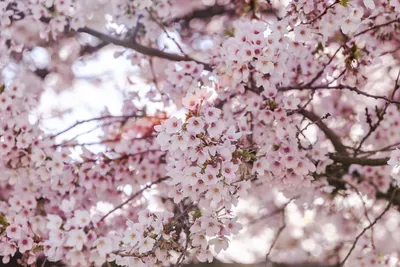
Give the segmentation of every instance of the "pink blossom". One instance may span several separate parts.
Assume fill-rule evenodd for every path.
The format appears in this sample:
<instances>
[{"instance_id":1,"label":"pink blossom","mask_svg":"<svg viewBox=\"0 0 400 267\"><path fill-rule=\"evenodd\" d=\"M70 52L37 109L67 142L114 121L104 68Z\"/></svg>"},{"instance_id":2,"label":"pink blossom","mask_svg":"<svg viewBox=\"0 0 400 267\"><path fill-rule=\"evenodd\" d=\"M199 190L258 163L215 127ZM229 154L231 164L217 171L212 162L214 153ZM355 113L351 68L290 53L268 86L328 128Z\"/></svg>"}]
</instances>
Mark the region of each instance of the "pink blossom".
<instances>
[{"instance_id":1,"label":"pink blossom","mask_svg":"<svg viewBox=\"0 0 400 267\"><path fill-rule=\"evenodd\" d=\"M68 261L72 263L70 264L73 266L81 265L85 265L86 263L84 256L84 255L81 251L77 250L70 250L65 256Z\"/></svg>"},{"instance_id":2,"label":"pink blossom","mask_svg":"<svg viewBox=\"0 0 400 267\"><path fill-rule=\"evenodd\" d=\"M110 253L112 252L112 243L110 239L103 237L101 237L96 240L93 245L97 247L96 248L100 256L105 256Z\"/></svg>"},{"instance_id":3,"label":"pink blossom","mask_svg":"<svg viewBox=\"0 0 400 267\"><path fill-rule=\"evenodd\" d=\"M217 237L219 238L214 238L209 241L209 244L214 246L214 250L216 253L220 253L221 250L225 250L227 249L229 245L229 241L228 239L224 237L221 238Z\"/></svg>"},{"instance_id":4,"label":"pink blossom","mask_svg":"<svg viewBox=\"0 0 400 267\"><path fill-rule=\"evenodd\" d=\"M76 210L74 213L74 220L76 225L80 227L84 227L91 223L91 218L89 212L84 210Z\"/></svg>"},{"instance_id":5,"label":"pink blossom","mask_svg":"<svg viewBox=\"0 0 400 267\"><path fill-rule=\"evenodd\" d=\"M155 241L153 238L147 237L141 242L141 244L139 249L139 253L145 253L149 251L154 247Z\"/></svg>"},{"instance_id":6,"label":"pink blossom","mask_svg":"<svg viewBox=\"0 0 400 267\"><path fill-rule=\"evenodd\" d=\"M29 237L24 237L20 239L18 243L19 251L22 253L31 249L33 245L33 239Z\"/></svg>"},{"instance_id":7,"label":"pink blossom","mask_svg":"<svg viewBox=\"0 0 400 267\"><path fill-rule=\"evenodd\" d=\"M8 236L10 238L17 239L17 240L21 238L22 236L22 232L21 228L17 225L11 225L6 228L7 237Z\"/></svg>"},{"instance_id":8,"label":"pink blossom","mask_svg":"<svg viewBox=\"0 0 400 267\"><path fill-rule=\"evenodd\" d=\"M80 230L76 229L68 232L68 238L65 245L76 248L78 251L82 250L83 246L87 241L87 236L83 230Z\"/></svg>"},{"instance_id":9,"label":"pink blossom","mask_svg":"<svg viewBox=\"0 0 400 267\"><path fill-rule=\"evenodd\" d=\"M398 149L397 149L393 151L390 158L388 162L388 164L395 167L400 165L400 150Z\"/></svg>"}]
</instances>

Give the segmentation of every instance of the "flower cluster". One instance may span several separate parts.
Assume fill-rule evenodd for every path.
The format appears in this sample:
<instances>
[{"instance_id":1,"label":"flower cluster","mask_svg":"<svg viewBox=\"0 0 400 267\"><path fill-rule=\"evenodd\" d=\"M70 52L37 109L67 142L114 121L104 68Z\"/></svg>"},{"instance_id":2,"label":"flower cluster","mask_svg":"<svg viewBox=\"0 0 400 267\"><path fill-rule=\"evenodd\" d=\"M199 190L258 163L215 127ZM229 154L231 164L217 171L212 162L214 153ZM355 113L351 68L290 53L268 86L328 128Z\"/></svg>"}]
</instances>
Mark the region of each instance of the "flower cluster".
<instances>
[{"instance_id":1,"label":"flower cluster","mask_svg":"<svg viewBox=\"0 0 400 267\"><path fill-rule=\"evenodd\" d=\"M72 266L99 266L113 262L122 266L177 266L198 261L210 262L224 250L228 253L236 238L254 238L263 233L258 255L280 265L302 264L310 261L329 266L398 266L400 261L398 229L400 223L398 183L400 179L399 60L399 20L400 2L396 0L308 0L288 1L116 0L5 0L0 3L0 253L4 264L16 259L22 264L35 266L43 259ZM115 85L122 102L119 116L105 109L98 117L84 119L57 133L49 133L45 120L64 113L61 107L41 115L43 100L55 90L64 100L64 89L85 83L108 89ZM97 126L68 139L66 134L90 122ZM83 143L80 138L100 129L102 133L97 141ZM119 63L101 64L108 55ZM94 63L100 70L84 71Z\"/></svg>"},{"instance_id":2,"label":"flower cluster","mask_svg":"<svg viewBox=\"0 0 400 267\"><path fill-rule=\"evenodd\" d=\"M177 100L177 102L181 99L186 96L186 91L188 90L193 91L200 86L202 86L208 83L207 76L204 75L204 66L193 62L177 62L179 63L170 64L165 71L165 73L167 76L166 82L163 86L163 90L170 95L170 97Z\"/></svg>"}]
</instances>

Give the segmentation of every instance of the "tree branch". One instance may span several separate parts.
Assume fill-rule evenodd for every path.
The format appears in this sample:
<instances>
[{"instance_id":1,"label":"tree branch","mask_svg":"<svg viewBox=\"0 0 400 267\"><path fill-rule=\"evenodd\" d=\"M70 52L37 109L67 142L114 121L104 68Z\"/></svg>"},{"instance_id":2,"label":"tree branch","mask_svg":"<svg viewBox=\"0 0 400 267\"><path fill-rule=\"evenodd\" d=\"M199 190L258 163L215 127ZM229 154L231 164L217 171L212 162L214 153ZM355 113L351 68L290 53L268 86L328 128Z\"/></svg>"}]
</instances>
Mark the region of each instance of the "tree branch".
<instances>
[{"instance_id":1,"label":"tree branch","mask_svg":"<svg viewBox=\"0 0 400 267\"><path fill-rule=\"evenodd\" d=\"M363 143L369 138L372 133L376 131L380 125L380 124L383 120L387 110L389 106L392 102L389 101L390 102L386 102L384 106L383 111L378 114L377 113L378 119L378 121L370 127L370 129L360 142L354 153L354 155L357 155L359 151L362 147ZM392 93L390 97L391 101L393 101L394 97L395 97L396 93L400 86L399 87L400 70L395 81L394 87Z\"/></svg>"},{"instance_id":2,"label":"tree branch","mask_svg":"<svg viewBox=\"0 0 400 267\"><path fill-rule=\"evenodd\" d=\"M387 161L390 159L388 157L382 158L374 158L376 159L370 158L359 158L347 156L346 155L330 154L329 157L336 162L341 163L348 165L355 164L363 166L380 166L387 165Z\"/></svg>"},{"instance_id":3,"label":"tree branch","mask_svg":"<svg viewBox=\"0 0 400 267\"><path fill-rule=\"evenodd\" d=\"M78 30L77 32L86 33L95 37L101 40L105 43L110 43L127 48L134 50L139 53L150 56L155 57L166 59L173 61L193 61L203 65L205 69L211 71L212 69L210 65L196 60L192 58L187 56L183 56L175 54L162 51L157 49L144 46L136 42L136 38L129 39L123 40L117 38L103 33L87 27L85 27Z\"/></svg>"},{"instance_id":4,"label":"tree branch","mask_svg":"<svg viewBox=\"0 0 400 267\"><path fill-rule=\"evenodd\" d=\"M140 195L146 190L150 188L154 185L158 184L168 179L170 177L163 177L147 185L140 190L138 191L130 197L125 201L120 204L103 216L98 222L99 223L103 221L111 214L117 210L122 208L125 205Z\"/></svg>"},{"instance_id":5,"label":"tree branch","mask_svg":"<svg viewBox=\"0 0 400 267\"><path fill-rule=\"evenodd\" d=\"M337 134L332 130L322 121L320 117L319 117L314 113L313 112L302 109L297 112L302 115L308 119L313 122L323 131L326 136L331 142L337 152L341 154L347 154L345 146L342 143L339 136L335 135Z\"/></svg>"},{"instance_id":6,"label":"tree branch","mask_svg":"<svg viewBox=\"0 0 400 267\"><path fill-rule=\"evenodd\" d=\"M385 26L391 25L391 24L400 22L400 19L395 19L393 20L392 20L388 22L382 24L376 25L372 27L362 31L354 35L356 37L368 32L372 30L378 29Z\"/></svg>"},{"instance_id":7,"label":"tree branch","mask_svg":"<svg viewBox=\"0 0 400 267\"><path fill-rule=\"evenodd\" d=\"M221 15L225 15L223 14L231 15L235 14L235 10L234 8L228 9L226 5L221 5L218 4L211 6L204 9L195 10L192 12L188 14L178 18L173 19L171 22L178 22L182 21L189 22L193 19L208 19L214 17L212 16Z\"/></svg>"},{"instance_id":8,"label":"tree branch","mask_svg":"<svg viewBox=\"0 0 400 267\"><path fill-rule=\"evenodd\" d=\"M110 115L98 117L93 118L84 120L78 121L72 125L65 129L51 136L50 138L53 139L60 135L61 135L82 124L95 121L99 121L108 119L112 119L120 121L127 120L131 118L133 118L144 117L141 115L131 114L133 115L126 115L116 116Z\"/></svg>"},{"instance_id":9,"label":"tree branch","mask_svg":"<svg viewBox=\"0 0 400 267\"><path fill-rule=\"evenodd\" d=\"M98 45L94 46L87 45L82 47L80 51L79 55L82 56L89 54L91 54L100 50L104 47L108 45L110 43L103 42Z\"/></svg>"},{"instance_id":10,"label":"tree branch","mask_svg":"<svg viewBox=\"0 0 400 267\"><path fill-rule=\"evenodd\" d=\"M281 91L300 90L341 90L345 89L370 98L385 100L387 102L395 104L400 104L400 101L397 101L384 96L379 96L370 94L363 91L355 87L350 86L341 84L336 86L329 86L329 84L324 84L326 85L308 86L309 85L303 86L284 87L280 87L277 89Z\"/></svg>"},{"instance_id":11,"label":"tree branch","mask_svg":"<svg viewBox=\"0 0 400 267\"><path fill-rule=\"evenodd\" d=\"M341 163L347 165L356 164L364 166L380 166L387 165L388 157L371 159L372 158L361 158L351 157L347 155L346 148L342 143L339 136L338 136L314 113L310 111L304 110L299 110L298 113L302 115L306 118L315 123L319 128L331 142L338 154L329 154L329 157L336 162Z\"/></svg>"}]
</instances>

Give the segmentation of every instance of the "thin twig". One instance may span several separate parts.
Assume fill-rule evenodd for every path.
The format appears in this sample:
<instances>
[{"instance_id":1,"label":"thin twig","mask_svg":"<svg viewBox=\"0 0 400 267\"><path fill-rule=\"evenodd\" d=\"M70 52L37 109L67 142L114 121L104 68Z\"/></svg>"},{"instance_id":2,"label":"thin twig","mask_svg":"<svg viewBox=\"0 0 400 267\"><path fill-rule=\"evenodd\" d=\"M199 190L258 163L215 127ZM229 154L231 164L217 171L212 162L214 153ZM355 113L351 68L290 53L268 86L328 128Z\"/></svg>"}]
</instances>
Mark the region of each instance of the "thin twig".
<instances>
[{"instance_id":1,"label":"thin twig","mask_svg":"<svg viewBox=\"0 0 400 267\"><path fill-rule=\"evenodd\" d=\"M359 239L363 236L365 232L374 226L384 215L390 208L392 204L397 191L397 189L395 189L393 193L391 198L386 207L380 215L375 218L375 220L361 231L356 238L353 243L352 246L346 256L342 261L339 266L343 266L347 260L350 256L356 245Z\"/></svg>"},{"instance_id":2,"label":"thin twig","mask_svg":"<svg viewBox=\"0 0 400 267\"><path fill-rule=\"evenodd\" d=\"M54 146L56 147L72 147L87 146L102 145L108 143L114 143L119 142L122 140L118 138L116 139L107 139L94 142L80 143L64 143L57 145ZM130 141L141 140L145 140L156 137L154 136L146 136L144 137L132 138L128 140Z\"/></svg>"},{"instance_id":3,"label":"thin twig","mask_svg":"<svg viewBox=\"0 0 400 267\"><path fill-rule=\"evenodd\" d=\"M116 116L110 115L98 117L93 118L84 120L78 121L72 125L61 131L56 134L53 135L49 138L53 139L58 136L63 134L80 125L86 123L90 122L103 120L110 119L124 119L137 118L142 117L135 114L131 114L133 115L126 115Z\"/></svg>"},{"instance_id":4,"label":"thin twig","mask_svg":"<svg viewBox=\"0 0 400 267\"><path fill-rule=\"evenodd\" d=\"M372 222L370 218L369 219L368 210L366 204L361 193L356 186L351 183L347 181L342 179L341 181L348 185L355 191L359 198L363 206L364 214L369 224L372 224ZM374 229L375 228L371 227L371 233L372 231L371 237L371 241L373 248L375 248L374 235Z\"/></svg>"},{"instance_id":5,"label":"thin twig","mask_svg":"<svg viewBox=\"0 0 400 267\"><path fill-rule=\"evenodd\" d=\"M185 255L188 250L190 241L190 232L187 228L185 231L186 238L185 247L184 249L178 258L176 264L175 263L174 267L178 267L180 266L182 261L185 259Z\"/></svg>"},{"instance_id":6,"label":"thin twig","mask_svg":"<svg viewBox=\"0 0 400 267\"><path fill-rule=\"evenodd\" d=\"M308 86L312 85L323 73L324 71L331 63L343 46L344 45L340 46L330 58L329 60L317 74L309 83L307 83Z\"/></svg>"},{"instance_id":7,"label":"thin twig","mask_svg":"<svg viewBox=\"0 0 400 267\"><path fill-rule=\"evenodd\" d=\"M180 51L184 56L188 57L190 56L186 54L188 53L185 53L182 47L179 43L179 42L175 40L176 39L172 37L161 23L155 18L150 10L147 10L150 17L163 31L170 40L173 41Z\"/></svg>"},{"instance_id":8,"label":"thin twig","mask_svg":"<svg viewBox=\"0 0 400 267\"><path fill-rule=\"evenodd\" d=\"M346 89L357 93L358 94L368 97L376 99L381 99L394 104L400 104L400 101L397 101L384 96L374 95L365 92L360 90L361 89L347 85L339 85L335 86L323 85L319 85L317 86L296 86L290 87L292 86L286 87L278 87L279 92L280 91L301 90L341 90Z\"/></svg>"},{"instance_id":9,"label":"thin twig","mask_svg":"<svg viewBox=\"0 0 400 267\"><path fill-rule=\"evenodd\" d=\"M360 142L356 149L355 148L354 155L356 156L364 143L370 136L373 132L375 132L378 128L380 124L383 120L387 110L391 102L387 102L384 107L382 112L380 112L377 114L378 120L375 124L371 125L370 124L370 128L368 132L363 138ZM400 71L399 71L396 79L395 82L394 88L390 97L391 99L392 102L393 100L395 95L400 86L398 84L400 76Z\"/></svg>"},{"instance_id":10,"label":"thin twig","mask_svg":"<svg viewBox=\"0 0 400 267\"><path fill-rule=\"evenodd\" d=\"M394 20L381 24L376 25L372 27L362 31L354 35L354 37L356 37L366 33L372 30L374 30L382 27L387 26L394 23L399 22L400 22L400 20L398 19L394 19Z\"/></svg>"},{"instance_id":11,"label":"thin twig","mask_svg":"<svg viewBox=\"0 0 400 267\"><path fill-rule=\"evenodd\" d=\"M326 8L325 9L322 13L310 21L303 23L302 24L304 25L311 24L317 20L319 19L326 14L329 10L330 9L335 5L341 1L336 0L336 1Z\"/></svg>"},{"instance_id":12,"label":"thin twig","mask_svg":"<svg viewBox=\"0 0 400 267\"><path fill-rule=\"evenodd\" d=\"M160 94L160 95L165 96L169 96L161 90L160 89L158 85L159 84L157 78L154 68L153 59L149 59L149 64L150 68L153 78L153 82L156 89Z\"/></svg>"},{"instance_id":13,"label":"thin twig","mask_svg":"<svg viewBox=\"0 0 400 267\"><path fill-rule=\"evenodd\" d=\"M143 188L134 194L126 200L117 206L102 217L98 222L100 222L107 218L108 216L117 210L121 209L122 207L140 195L146 190L150 188L154 185L158 184L170 178L168 177L163 177L147 185Z\"/></svg>"},{"instance_id":14,"label":"thin twig","mask_svg":"<svg viewBox=\"0 0 400 267\"><path fill-rule=\"evenodd\" d=\"M392 144L376 150L370 151L365 151L358 154L364 154L366 155L362 158L370 156L379 152L382 152L394 150L396 149L396 147L400 146L400 142L395 142L397 143Z\"/></svg>"},{"instance_id":15,"label":"thin twig","mask_svg":"<svg viewBox=\"0 0 400 267\"><path fill-rule=\"evenodd\" d=\"M277 242L281 234L286 227L285 216L285 209L284 209L280 212L282 212L282 220L283 224L282 225L278 230L276 234L268 251L266 255L266 259L268 260L269 256L272 251L272 250Z\"/></svg>"}]
</instances>

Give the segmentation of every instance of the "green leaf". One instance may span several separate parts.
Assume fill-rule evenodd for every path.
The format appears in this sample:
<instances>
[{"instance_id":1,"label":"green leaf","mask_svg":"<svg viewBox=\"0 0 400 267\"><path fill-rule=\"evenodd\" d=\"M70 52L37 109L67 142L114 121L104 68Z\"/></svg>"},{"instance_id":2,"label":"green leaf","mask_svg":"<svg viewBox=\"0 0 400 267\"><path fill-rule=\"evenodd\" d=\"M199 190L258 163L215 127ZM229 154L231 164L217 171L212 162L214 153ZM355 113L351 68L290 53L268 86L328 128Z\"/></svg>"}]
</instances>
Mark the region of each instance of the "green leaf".
<instances>
[{"instance_id":1,"label":"green leaf","mask_svg":"<svg viewBox=\"0 0 400 267\"><path fill-rule=\"evenodd\" d=\"M275 110L278 106L278 104L274 101L270 99L269 101L268 99L268 106L270 110Z\"/></svg>"},{"instance_id":2,"label":"green leaf","mask_svg":"<svg viewBox=\"0 0 400 267\"><path fill-rule=\"evenodd\" d=\"M224 31L224 35L232 37L234 37L235 33L235 28L231 28L233 29L228 30L230 29L225 29Z\"/></svg>"},{"instance_id":3,"label":"green leaf","mask_svg":"<svg viewBox=\"0 0 400 267\"><path fill-rule=\"evenodd\" d=\"M345 7L349 6L348 5L349 0L341 0L340 2L340 6L341 5Z\"/></svg>"},{"instance_id":4,"label":"green leaf","mask_svg":"<svg viewBox=\"0 0 400 267\"><path fill-rule=\"evenodd\" d=\"M8 224L6 217L4 215L0 215L0 225L7 226Z\"/></svg>"},{"instance_id":5,"label":"green leaf","mask_svg":"<svg viewBox=\"0 0 400 267\"><path fill-rule=\"evenodd\" d=\"M192 214L195 219L200 218L202 215L201 211L198 209L194 211L193 214Z\"/></svg>"},{"instance_id":6,"label":"green leaf","mask_svg":"<svg viewBox=\"0 0 400 267\"><path fill-rule=\"evenodd\" d=\"M321 42L319 42L316 48L313 52L313 54L317 54L318 52L323 51L324 47Z\"/></svg>"}]
</instances>

